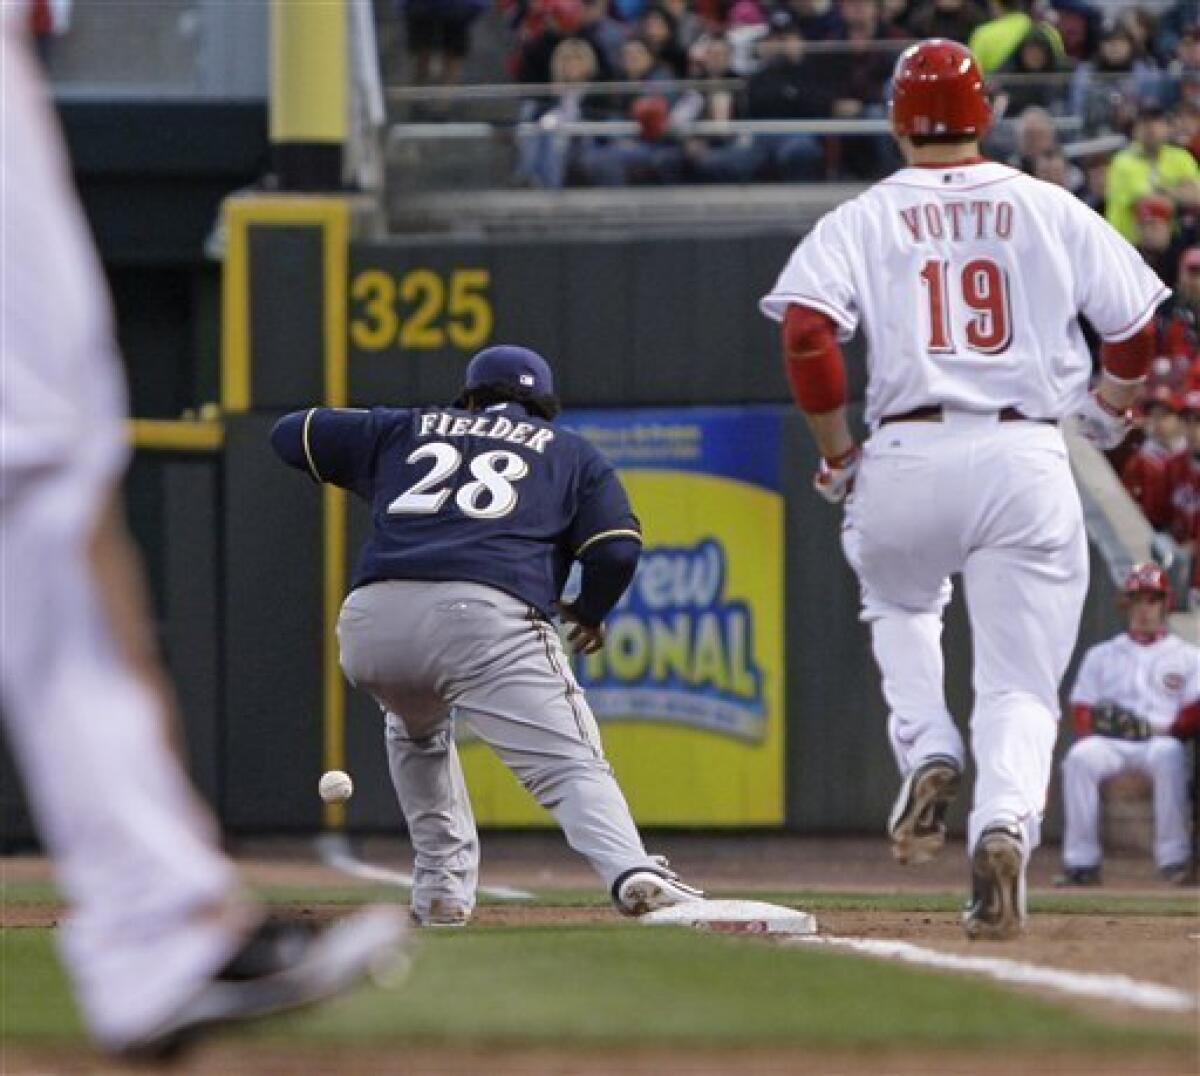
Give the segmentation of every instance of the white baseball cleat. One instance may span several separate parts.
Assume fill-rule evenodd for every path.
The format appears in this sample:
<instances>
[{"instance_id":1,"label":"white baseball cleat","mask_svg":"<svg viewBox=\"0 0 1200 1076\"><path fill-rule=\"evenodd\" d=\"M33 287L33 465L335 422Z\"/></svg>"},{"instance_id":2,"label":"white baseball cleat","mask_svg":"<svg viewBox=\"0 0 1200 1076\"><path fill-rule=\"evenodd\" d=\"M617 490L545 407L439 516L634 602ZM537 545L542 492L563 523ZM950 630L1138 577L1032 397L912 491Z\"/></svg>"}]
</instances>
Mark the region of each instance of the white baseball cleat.
<instances>
[{"instance_id":1,"label":"white baseball cleat","mask_svg":"<svg viewBox=\"0 0 1200 1076\"><path fill-rule=\"evenodd\" d=\"M1009 940L1020 934L1025 922L1025 876L1022 838L1016 830L1003 826L995 826L984 829L972 858L972 898L963 917L964 929L970 940Z\"/></svg>"},{"instance_id":2,"label":"white baseball cleat","mask_svg":"<svg viewBox=\"0 0 1200 1076\"><path fill-rule=\"evenodd\" d=\"M232 958L172 1013L134 1040L109 1046L110 1052L124 1060L140 1062L165 1061L176 1058L203 1034L225 1024L260 1018L323 1001L347 991L369 977L385 977L394 985L407 968L406 938L409 934L404 915L394 907L374 906L345 918L322 930L307 924L266 920L251 934Z\"/></svg>"},{"instance_id":3,"label":"white baseball cleat","mask_svg":"<svg viewBox=\"0 0 1200 1076\"><path fill-rule=\"evenodd\" d=\"M888 822L888 829L894 857L903 864L921 864L934 858L944 845L946 836L945 815L958 790L961 779L961 769L955 760L944 756L935 756L913 768L903 782Z\"/></svg>"},{"instance_id":4,"label":"white baseball cleat","mask_svg":"<svg viewBox=\"0 0 1200 1076\"><path fill-rule=\"evenodd\" d=\"M651 856L658 867L636 869L626 872L615 881L612 888L612 897L617 910L628 916L640 916L659 909L704 900L703 891L683 883L677 874L668 867L665 857Z\"/></svg>"}]
</instances>

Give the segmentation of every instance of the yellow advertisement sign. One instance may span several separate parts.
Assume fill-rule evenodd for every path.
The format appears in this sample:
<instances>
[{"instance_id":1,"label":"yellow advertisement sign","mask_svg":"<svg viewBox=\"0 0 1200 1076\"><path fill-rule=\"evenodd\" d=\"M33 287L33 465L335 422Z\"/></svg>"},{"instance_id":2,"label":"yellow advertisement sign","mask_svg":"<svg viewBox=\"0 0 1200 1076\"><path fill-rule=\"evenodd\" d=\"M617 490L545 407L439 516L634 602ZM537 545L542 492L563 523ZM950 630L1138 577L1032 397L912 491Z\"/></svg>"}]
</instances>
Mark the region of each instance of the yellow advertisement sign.
<instances>
[{"instance_id":1,"label":"yellow advertisement sign","mask_svg":"<svg viewBox=\"0 0 1200 1076\"><path fill-rule=\"evenodd\" d=\"M606 751L639 823L676 826L777 825L784 821L784 506L778 480L780 417L775 409L747 408L575 414L570 422L616 463L643 525L645 544L636 579L609 619L607 645L600 654L576 662L576 673L600 724ZM484 745L466 742L461 750L479 823L504 826L553 824Z\"/></svg>"}]
</instances>

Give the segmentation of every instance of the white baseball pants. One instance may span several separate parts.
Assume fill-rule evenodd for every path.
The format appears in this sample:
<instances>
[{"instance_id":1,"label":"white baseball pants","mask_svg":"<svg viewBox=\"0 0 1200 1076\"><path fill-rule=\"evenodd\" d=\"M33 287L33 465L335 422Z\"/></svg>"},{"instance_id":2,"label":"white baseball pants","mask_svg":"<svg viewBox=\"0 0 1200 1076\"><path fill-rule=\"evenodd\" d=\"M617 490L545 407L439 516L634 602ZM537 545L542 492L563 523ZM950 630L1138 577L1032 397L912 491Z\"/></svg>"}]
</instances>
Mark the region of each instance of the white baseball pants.
<instances>
[{"instance_id":1,"label":"white baseball pants","mask_svg":"<svg viewBox=\"0 0 1200 1076\"><path fill-rule=\"evenodd\" d=\"M359 587L345 599L338 626L342 666L349 680L374 696L386 713L386 739L390 770L415 852L413 907L419 916L437 896L473 905L480 849L461 767L452 739L452 721L461 721L493 750L542 806L553 814L570 846L586 858L608 888L626 871L655 865L647 854L623 794L604 755L596 721L573 674L556 631L525 604L497 589L473 583L390 581Z\"/></svg>"},{"instance_id":2,"label":"white baseball pants","mask_svg":"<svg viewBox=\"0 0 1200 1076\"><path fill-rule=\"evenodd\" d=\"M161 700L135 672L114 638L114 624L90 556L94 536L125 464L124 392L103 279L70 179L70 170L37 63L15 26L14 5L6 4L0 23L0 98L3 102L0 201L0 709L36 824L71 909L59 942L87 1022L98 1039L115 1049L148 1031L229 957L243 924L230 865L217 851L211 821L193 797L179 764L165 741Z\"/></svg>"},{"instance_id":3,"label":"white baseball pants","mask_svg":"<svg viewBox=\"0 0 1200 1076\"><path fill-rule=\"evenodd\" d=\"M0 684L6 728L38 829L71 909L59 941L88 1024L100 1042L115 1048L145 1032L190 995L234 951L245 923L229 912L236 885L231 866L217 851L211 820L200 808L168 743L160 701L127 665L114 640L102 599L89 570L87 548L97 502L108 493L104 475L39 475L26 481L7 471L0 491Z\"/></svg>"},{"instance_id":4,"label":"white baseball pants","mask_svg":"<svg viewBox=\"0 0 1200 1076\"><path fill-rule=\"evenodd\" d=\"M865 446L862 466L847 511L842 543L862 587L863 619L871 625L873 648L889 710L889 735L902 774L934 754L963 761L963 743L946 706L941 635L943 610L951 594L950 575L962 573L973 638L975 703L970 732L977 773L968 837L968 855L983 830L993 824L1017 825L1025 834L1026 856L1038 845L1059 715L1058 687L1075 643L1088 577L1087 548L1082 513L1061 434L1054 426L1026 421L1000 422L997 415L950 412L940 421L898 422L881 426Z\"/></svg>"},{"instance_id":5,"label":"white baseball pants","mask_svg":"<svg viewBox=\"0 0 1200 1076\"><path fill-rule=\"evenodd\" d=\"M1188 753L1185 744L1170 736L1155 736L1144 742L1131 742L1093 735L1077 740L1067 753L1062 763L1064 810L1063 862L1067 868L1086 868L1100 865L1102 857L1100 838L1100 784L1105 780L1130 771L1149 775L1153 783L1155 840L1154 845L1155 862L1160 868L1185 863L1191 858L1189 820L1191 806L1188 795Z\"/></svg>"}]
</instances>

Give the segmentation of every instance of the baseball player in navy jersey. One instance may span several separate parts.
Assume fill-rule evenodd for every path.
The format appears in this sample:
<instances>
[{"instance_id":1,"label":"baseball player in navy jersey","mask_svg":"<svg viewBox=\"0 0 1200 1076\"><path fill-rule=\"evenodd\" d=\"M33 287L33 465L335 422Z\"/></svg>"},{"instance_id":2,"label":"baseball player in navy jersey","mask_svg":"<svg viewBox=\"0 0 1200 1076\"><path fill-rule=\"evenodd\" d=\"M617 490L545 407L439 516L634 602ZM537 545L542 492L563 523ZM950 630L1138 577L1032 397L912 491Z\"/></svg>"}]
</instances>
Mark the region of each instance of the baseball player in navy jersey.
<instances>
[{"instance_id":1,"label":"baseball player in navy jersey","mask_svg":"<svg viewBox=\"0 0 1200 1076\"><path fill-rule=\"evenodd\" d=\"M453 738L453 723L460 720L488 744L559 823L570 845L592 863L621 912L633 915L701 897L646 851L602 748L596 724L551 621L556 612L569 624L572 644L586 654L604 645L604 620L632 579L641 550L640 527L613 467L586 440L552 423L559 410L550 368L540 355L523 347L499 346L480 351L470 362L462 395L452 407L355 410L317 408L284 416L271 439L282 459L317 480L346 488L370 503L372 524L337 625L342 667L350 681L372 694L383 710L390 771L415 852L412 915L424 925L457 925L467 922L474 907L479 854L478 838ZM581 563L581 591L573 603L559 598L575 561Z\"/></svg>"},{"instance_id":2,"label":"baseball player in navy jersey","mask_svg":"<svg viewBox=\"0 0 1200 1076\"><path fill-rule=\"evenodd\" d=\"M1135 564L1123 584L1122 600L1128 620L1128 631L1087 650L1070 696L1076 739L1062 763L1064 813L1062 885L1100 884L1102 851L1099 836L1101 782L1126 772L1145 772L1153 781L1155 835L1154 857L1163 879L1178 883L1189 877L1191 850L1188 752L1183 740L1200 730L1200 650L1169 632L1170 584L1165 572L1156 563Z\"/></svg>"},{"instance_id":3,"label":"baseball player in navy jersey","mask_svg":"<svg viewBox=\"0 0 1200 1076\"><path fill-rule=\"evenodd\" d=\"M974 647L975 703L970 728L977 775L968 831L973 893L963 922L970 938L1011 938L1024 923L1024 867L1038 840L1059 716L1058 687L1074 645L1087 584L1087 538L1058 420L1078 414L1084 434L1106 448L1121 442L1129 427L1128 408L1154 354L1153 312L1169 292L1124 239L1070 193L979 156L979 144L992 119L976 59L963 45L936 39L913 45L898 58L889 115L908 166L825 216L795 251L761 309L782 324L786 370L822 455L815 488L831 502L846 500L843 549L858 576L889 715L889 736L904 780L888 825L898 859L916 863L937 853L944 840L944 815L961 779L965 748L943 697L942 615L956 572L965 583ZM868 343L866 418L872 434L861 449L853 440L845 415L845 371L839 347L862 324ZM1089 392L1092 362L1076 317L1085 314L1104 342L1099 384Z\"/></svg>"},{"instance_id":4,"label":"baseball player in navy jersey","mask_svg":"<svg viewBox=\"0 0 1200 1076\"><path fill-rule=\"evenodd\" d=\"M322 933L268 921L245 896L232 863L219 850L214 820L189 785L175 746L172 693L156 649L143 571L125 523L119 488L128 459L125 389L102 272L70 179L70 167L40 70L25 35L25 5L7 0L0 8L0 342L0 711L37 828L69 910L59 934L60 948L88 1029L102 1047L116 1054L145 1059L172 1054L201 1029L228 1020L258 1016L333 994L353 985L406 931L405 918L392 907L360 913Z\"/></svg>"}]
</instances>

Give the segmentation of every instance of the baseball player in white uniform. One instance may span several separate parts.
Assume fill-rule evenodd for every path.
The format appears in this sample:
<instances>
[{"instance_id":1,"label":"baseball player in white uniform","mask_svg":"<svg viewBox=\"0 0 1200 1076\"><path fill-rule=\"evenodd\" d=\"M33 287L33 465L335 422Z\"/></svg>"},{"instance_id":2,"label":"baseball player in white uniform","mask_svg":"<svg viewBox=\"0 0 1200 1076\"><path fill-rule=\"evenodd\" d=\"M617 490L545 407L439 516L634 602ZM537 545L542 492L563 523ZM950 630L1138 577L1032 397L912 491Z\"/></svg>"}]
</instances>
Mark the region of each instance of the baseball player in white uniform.
<instances>
[{"instance_id":1,"label":"baseball player in white uniform","mask_svg":"<svg viewBox=\"0 0 1200 1076\"><path fill-rule=\"evenodd\" d=\"M1077 738L1062 763L1065 818L1062 885L1100 885L1102 852L1099 836L1101 782L1126 772L1142 772L1152 779L1154 792L1155 862L1163 879L1179 883L1189 877L1191 851L1188 750L1183 740L1200 728L1200 650L1169 632L1167 621L1171 587L1165 572L1155 563L1136 564L1124 582L1122 597L1129 620L1128 631L1089 649L1082 663L1070 699Z\"/></svg>"},{"instance_id":2,"label":"baseball player in white uniform","mask_svg":"<svg viewBox=\"0 0 1200 1076\"><path fill-rule=\"evenodd\" d=\"M970 938L1011 938L1024 922L1024 867L1038 841L1059 714L1058 687L1074 645L1087 583L1087 547L1082 515L1058 421L1078 413L1084 434L1105 447L1120 443L1129 429L1128 407L1154 353L1152 314L1169 292L1122 237L1068 192L978 156L992 113L978 65L964 45L935 39L912 46L898 60L890 109L892 127L910 165L828 214L799 245L761 307L782 324L786 371L823 457L814 485L831 502L846 500L844 550L858 577L887 705L891 743L904 780L888 827L899 860L929 859L944 842L943 816L960 780L965 748L945 703L940 636L953 573L963 576L973 635L975 704L970 731L978 774L968 833L974 888L964 924ZM845 418L845 367L838 347L862 325L868 342L867 442L857 447ZM1104 341L1101 378L1089 392L1092 362L1075 314L1084 313Z\"/></svg>"},{"instance_id":3,"label":"baseball player in white uniform","mask_svg":"<svg viewBox=\"0 0 1200 1076\"><path fill-rule=\"evenodd\" d=\"M0 7L0 465L0 710L40 834L71 910L59 940L85 1019L100 1045L117 1054L147 1058L172 1054L198 1029L226 1020L260 1015L336 993L358 980L372 961L400 942L404 920L394 909L373 909L322 934L268 923L242 894L232 866L218 850L213 820L190 789L173 748L169 689L153 646L140 564L124 527L118 489L126 461L124 389L101 272L71 182L68 161L25 32L25 4L7 0Z\"/></svg>"}]
</instances>

